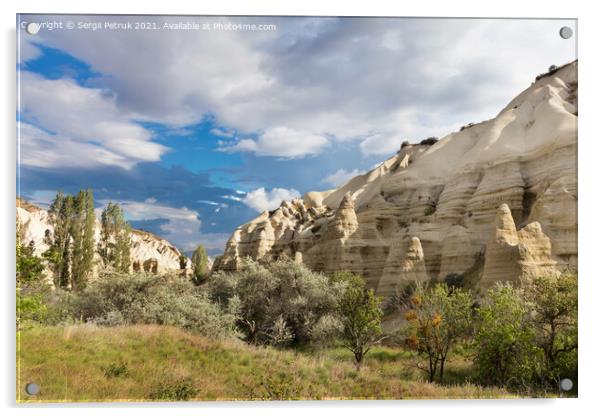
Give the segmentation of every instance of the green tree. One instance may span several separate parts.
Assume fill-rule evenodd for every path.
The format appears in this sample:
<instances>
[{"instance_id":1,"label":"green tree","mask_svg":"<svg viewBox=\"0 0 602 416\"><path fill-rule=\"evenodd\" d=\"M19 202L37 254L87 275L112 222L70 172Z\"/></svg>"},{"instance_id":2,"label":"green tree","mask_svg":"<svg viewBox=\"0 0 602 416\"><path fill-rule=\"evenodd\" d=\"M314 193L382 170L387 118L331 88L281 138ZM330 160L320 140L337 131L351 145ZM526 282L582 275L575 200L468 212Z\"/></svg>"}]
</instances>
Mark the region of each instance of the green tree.
<instances>
[{"instance_id":1,"label":"green tree","mask_svg":"<svg viewBox=\"0 0 602 416\"><path fill-rule=\"evenodd\" d=\"M17 219L16 252L16 270L17 288L24 284L26 285L37 284L43 279L44 265L42 259L36 256L34 252L34 244L32 240L27 244L23 244L22 225Z\"/></svg>"},{"instance_id":2,"label":"green tree","mask_svg":"<svg viewBox=\"0 0 602 416\"><path fill-rule=\"evenodd\" d=\"M245 259L240 271L233 273L218 272L212 276L204 287L212 301L227 309L231 308L234 303L238 312L238 325L247 342L254 344L284 345L290 343L298 345L311 340L312 331L321 318L335 312L342 285L331 283L326 276L312 271L302 264L296 263L290 259L283 259L269 263L261 264L250 259Z\"/></svg>"},{"instance_id":3,"label":"green tree","mask_svg":"<svg viewBox=\"0 0 602 416\"><path fill-rule=\"evenodd\" d=\"M543 351L545 360L545 377L550 384L556 383L563 377L575 377L577 370L577 308L578 304L577 283L577 278L575 274L566 273L559 277L551 276L544 276L533 279L525 288L525 295L531 306L532 310L530 317L531 322L536 331L537 343Z\"/></svg>"},{"instance_id":4,"label":"green tree","mask_svg":"<svg viewBox=\"0 0 602 416\"><path fill-rule=\"evenodd\" d=\"M408 334L406 341L409 346L428 359L428 367L418 367L427 372L429 377L429 382L433 382L438 372L439 382L443 382L444 368L448 355L457 343L468 338L472 328L472 306L474 302L471 292L451 288L444 284L437 284L433 287L427 289L424 285L418 284L414 293L407 301L407 309L405 313L405 318L409 324L407 328Z\"/></svg>"},{"instance_id":5,"label":"green tree","mask_svg":"<svg viewBox=\"0 0 602 416\"><path fill-rule=\"evenodd\" d=\"M42 254L47 261L53 273L55 287L68 287L70 283L71 241L71 225L73 209L73 199L70 195L65 196L62 192L58 192L48 211L49 215L49 223L54 231L46 230L45 237L45 242L49 247L47 251Z\"/></svg>"},{"instance_id":6,"label":"green tree","mask_svg":"<svg viewBox=\"0 0 602 416\"><path fill-rule=\"evenodd\" d=\"M343 272L334 276L333 281L345 283L345 288L338 302L337 308L342 326L342 338L343 346L352 352L354 356L358 372L365 356L373 346L378 344L383 340L381 324L383 313L379 306L381 299L375 296L373 290L366 289L364 280L360 276L347 272Z\"/></svg>"},{"instance_id":7,"label":"green tree","mask_svg":"<svg viewBox=\"0 0 602 416\"><path fill-rule=\"evenodd\" d=\"M203 245L199 245L193 253L191 259L193 270L194 276L194 280L197 284L205 281L209 273L209 260L205 249Z\"/></svg>"},{"instance_id":8,"label":"green tree","mask_svg":"<svg viewBox=\"0 0 602 416\"><path fill-rule=\"evenodd\" d=\"M543 358L541 352L536 343L536 333L530 318L531 309L529 303L525 299L523 290L510 285L498 283L494 288L488 291L484 305L478 309L479 325L475 337L475 357L474 362L481 381L486 384L492 384L506 387L529 388L537 382L537 376L540 372Z\"/></svg>"},{"instance_id":9,"label":"green tree","mask_svg":"<svg viewBox=\"0 0 602 416\"><path fill-rule=\"evenodd\" d=\"M123 211L119 205L110 201L101 214L101 232L98 250L104 264L112 266L115 270L127 273L130 268L131 228L124 218Z\"/></svg>"},{"instance_id":10,"label":"green tree","mask_svg":"<svg viewBox=\"0 0 602 416\"><path fill-rule=\"evenodd\" d=\"M94 226L95 220L93 195L91 190L81 190L76 196L65 195L61 192L57 193L56 197L49 209L49 221L53 231L47 230L45 234L45 242L50 248L42 255L47 261L54 276L55 287L80 289L85 286L93 267L94 249Z\"/></svg>"},{"instance_id":11,"label":"green tree","mask_svg":"<svg viewBox=\"0 0 602 416\"><path fill-rule=\"evenodd\" d=\"M91 190L81 190L73 199L73 218L71 222L72 258L71 273L72 287L76 290L82 289L86 284L92 271L94 262L94 233L95 225L94 202L93 195Z\"/></svg>"}]
</instances>

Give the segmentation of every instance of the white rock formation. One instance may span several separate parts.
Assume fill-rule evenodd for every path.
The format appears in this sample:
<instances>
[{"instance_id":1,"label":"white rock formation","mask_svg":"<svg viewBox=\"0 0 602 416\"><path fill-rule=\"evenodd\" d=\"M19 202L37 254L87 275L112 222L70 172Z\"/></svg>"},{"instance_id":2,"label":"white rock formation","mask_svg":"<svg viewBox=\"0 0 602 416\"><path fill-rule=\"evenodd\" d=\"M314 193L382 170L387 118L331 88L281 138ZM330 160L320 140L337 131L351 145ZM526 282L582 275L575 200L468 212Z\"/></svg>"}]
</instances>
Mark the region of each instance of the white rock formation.
<instances>
[{"instance_id":1,"label":"white rock formation","mask_svg":"<svg viewBox=\"0 0 602 416\"><path fill-rule=\"evenodd\" d=\"M425 279L421 269L423 261L426 277L442 279L451 274L478 273L484 283L500 280L518 280L524 275L577 265L577 184L576 180L577 144L577 62L572 62L539 79L508 104L495 118L465 127L444 137L433 145L404 145L397 154L365 174L355 177L339 188L323 192L309 192L303 198L285 202L274 212L265 212L249 223L238 228L228 243L223 257L216 261L214 269L235 270L244 256L273 259L285 254L302 261L313 269L329 273L345 269L362 274L369 285L385 296L392 294L398 284L409 277L403 256L416 257L420 245L423 259L413 274L414 278ZM415 254L409 256L404 246L413 241ZM484 270L483 252L489 260ZM503 203L504 216L500 217L498 211Z\"/></svg>"},{"instance_id":2,"label":"white rock formation","mask_svg":"<svg viewBox=\"0 0 602 416\"><path fill-rule=\"evenodd\" d=\"M131 235L131 246L130 253L133 271L145 271L159 273L174 270L180 270L180 251L169 242L153 234L144 231L133 229ZM48 248L44 241L45 233L54 231L49 221L47 211L17 198L17 206L16 210L17 218L21 225L22 243L29 244L33 241L35 255L41 256ZM95 229L95 239L97 243L100 239L100 222L96 220ZM190 260L187 259L187 270L191 267ZM96 261L97 265L101 262L98 255Z\"/></svg>"}]
</instances>

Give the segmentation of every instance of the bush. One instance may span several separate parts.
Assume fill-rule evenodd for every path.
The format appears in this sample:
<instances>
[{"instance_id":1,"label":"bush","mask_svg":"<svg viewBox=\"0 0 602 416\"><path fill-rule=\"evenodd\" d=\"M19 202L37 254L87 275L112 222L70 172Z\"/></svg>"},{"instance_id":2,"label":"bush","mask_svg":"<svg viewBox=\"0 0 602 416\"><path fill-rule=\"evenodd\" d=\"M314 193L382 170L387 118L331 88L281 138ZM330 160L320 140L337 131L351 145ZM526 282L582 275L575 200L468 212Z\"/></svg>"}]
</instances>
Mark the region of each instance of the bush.
<instances>
[{"instance_id":1,"label":"bush","mask_svg":"<svg viewBox=\"0 0 602 416\"><path fill-rule=\"evenodd\" d=\"M381 299L375 296L373 290L366 289L364 281L361 276L346 272L336 274L334 280L343 283L345 288L337 303L337 311L342 323L342 336L343 346L353 353L356 363L356 369L359 370L365 356L373 346L377 345L385 338L382 334L381 322L383 313L379 306Z\"/></svg>"},{"instance_id":2,"label":"bush","mask_svg":"<svg viewBox=\"0 0 602 416\"><path fill-rule=\"evenodd\" d=\"M554 386L563 378L571 378L576 381L577 371L577 305L578 301L577 290L577 277L572 274L565 274L557 278L553 276L535 277L525 288L525 295L531 306L530 320L537 333L537 343L543 352L545 363L545 369L544 380L548 387Z\"/></svg>"},{"instance_id":3,"label":"bush","mask_svg":"<svg viewBox=\"0 0 602 416\"><path fill-rule=\"evenodd\" d=\"M543 357L541 350L537 347L535 331L530 322L530 306L525 300L523 291L506 284L497 284L493 289L489 290L483 306L478 309L479 325L475 338L476 357L474 362L480 379L482 383L515 388L530 388L538 383L538 376L541 372Z\"/></svg>"},{"instance_id":4,"label":"bush","mask_svg":"<svg viewBox=\"0 0 602 416\"><path fill-rule=\"evenodd\" d=\"M462 341L467 339L472 332L473 313L472 308L474 301L471 293L460 289L451 288L444 284L436 284L429 289L424 285L418 285L413 295L408 299L405 317L409 324L407 328L408 335L406 342L409 347L415 349L429 364L418 367L427 372L430 382L434 381L436 375L438 375L439 381L443 382L444 368L449 353Z\"/></svg>"},{"instance_id":5,"label":"bush","mask_svg":"<svg viewBox=\"0 0 602 416\"><path fill-rule=\"evenodd\" d=\"M216 338L232 337L236 335L235 324L236 318L235 314L221 309L218 305L212 303L206 294L187 280L165 276L159 276L146 274L124 275L116 273L104 275L79 294L74 296L71 312L74 317L79 317L86 322L110 326L128 324L156 324L177 326Z\"/></svg>"},{"instance_id":6,"label":"bush","mask_svg":"<svg viewBox=\"0 0 602 416\"><path fill-rule=\"evenodd\" d=\"M233 273L217 273L207 283L206 288L209 298L224 308L230 308L235 301L239 313L238 326L249 343L280 345L290 332L291 339L285 343L302 343L310 340L312 329L321 317L334 311L341 288L341 284L333 284L322 274L313 272L303 265L288 259L284 259L264 264L246 258L241 271Z\"/></svg>"},{"instance_id":7,"label":"bush","mask_svg":"<svg viewBox=\"0 0 602 416\"><path fill-rule=\"evenodd\" d=\"M420 142L420 145L429 145L429 146L433 145L437 143L439 139L436 137L430 137L426 139L425 139Z\"/></svg>"},{"instance_id":8,"label":"bush","mask_svg":"<svg viewBox=\"0 0 602 416\"><path fill-rule=\"evenodd\" d=\"M149 399L157 401L187 401L195 397L198 392L198 388L195 388L190 378L181 378L172 380L168 379L161 382L157 385L149 395Z\"/></svg>"}]
</instances>

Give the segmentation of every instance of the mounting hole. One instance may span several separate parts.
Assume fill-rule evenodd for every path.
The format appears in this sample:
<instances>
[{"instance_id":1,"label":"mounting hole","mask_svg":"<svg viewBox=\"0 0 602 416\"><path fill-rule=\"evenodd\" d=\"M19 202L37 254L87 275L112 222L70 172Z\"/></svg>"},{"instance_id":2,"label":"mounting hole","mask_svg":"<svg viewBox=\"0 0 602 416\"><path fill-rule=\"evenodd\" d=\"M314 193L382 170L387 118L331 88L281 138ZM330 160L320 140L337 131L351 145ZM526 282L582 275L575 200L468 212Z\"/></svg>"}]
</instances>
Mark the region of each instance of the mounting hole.
<instances>
[{"instance_id":1,"label":"mounting hole","mask_svg":"<svg viewBox=\"0 0 602 416\"><path fill-rule=\"evenodd\" d=\"M565 378L560 381L559 386L561 390L567 392L573 389L573 383L571 379Z\"/></svg>"},{"instance_id":2,"label":"mounting hole","mask_svg":"<svg viewBox=\"0 0 602 416\"><path fill-rule=\"evenodd\" d=\"M39 31L41 27L40 28L40 24L33 22L31 22L26 25L26 32L31 35L36 35Z\"/></svg>"},{"instance_id":3,"label":"mounting hole","mask_svg":"<svg viewBox=\"0 0 602 416\"><path fill-rule=\"evenodd\" d=\"M565 26L561 28L559 32L561 38L564 39L568 39L572 37L573 33L573 29L567 26Z\"/></svg>"},{"instance_id":4,"label":"mounting hole","mask_svg":"<svg viewBox=\"0 0 602 416\"><path fill-rule=\"evenodd\" d=\"M32 395L36 395L39 393L40 389L39 385L35 383L29 383L25 386L25 390L27 394Z\"/></svg>"}]
</instances>

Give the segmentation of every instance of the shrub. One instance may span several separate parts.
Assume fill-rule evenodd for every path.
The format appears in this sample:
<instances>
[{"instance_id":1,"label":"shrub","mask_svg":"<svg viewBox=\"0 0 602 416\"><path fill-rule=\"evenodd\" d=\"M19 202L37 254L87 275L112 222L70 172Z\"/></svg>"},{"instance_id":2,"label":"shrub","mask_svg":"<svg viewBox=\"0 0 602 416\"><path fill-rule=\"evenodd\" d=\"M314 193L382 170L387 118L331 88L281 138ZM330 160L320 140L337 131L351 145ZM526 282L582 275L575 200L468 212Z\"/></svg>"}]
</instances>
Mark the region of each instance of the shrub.
<instances>
[{"instance_id":1,"label":"shrub","mask_svg":"<svg viewBox=\"0 0 602 416\"><path fill-rule=\"evenodd\" d=\"M438 372L439 382L443 382L444 368L448 355L459 342L468 338L472 330L472 312L473 298L470 292L459 289L450 288L445 284L437 284L428 289L425 285L418 285L413 295L408 299L405 317L409 324L407 328L408 335L406 341L409 347L414 349L428 361L428 365L419 367L428 373L429 381L433 382Z\"/></svg>"},{"instance_id":2,"label":"shrub","mask_svg":"<svg viewBox=\"0 0 602 416\"><path fill-rule=\"evenodd\" d=\"M429 216L435 213L436 209L434 206L429 206L425 208L424 213L425 216Z\"/></svg>"},{"instance_id":3,"label":"shrub","mask_svg":"<svg viewBox=\"0 0 602 416\"><path fill-rule=\"evenodd\" d=\"M152 390L149 396L149 399L157 401L187 401L195 397L199 390L193 385L191 378L183 378L172 380L168 379L161 382Z\"/></svg>"},{"instance_id":4,"label":"shrub","mask_svg":"<svg viewBox=\"0 0 602 416\"><path fill-rule=\"evenodd\" d=\"M479 325L475 338L475 366L480 379L483 383L516 388L529 388L537 383L537 375L540 374L543 358L541 352L536 343L536 333L530 322L530 305L525 301L523 291L508 284L497 284L493 289L489 290L483 306L478 309Z\"/></svg>"},{"instance_id":5,"label":"shrub","mask_svg":"<svg viewBox=\"0 0 602 416\"><path fill-rule=\"evenodd\" d=\"M426 139L425 139L420 142L420 145L429 145L429 146L433 145L437 143L439 139L436 137L430 137Z\"/></svg>"},{"instance_id":6,"label":"shrub","mask_svg":"<svg viewBox=\"0 0 602 416\"><path fill-rule=\"evenodd\" d=\"M379 306L381 299L375 296L373 290L366 290L364 281L361 276L346 272L336 274L334 279L345 284L345 288L338 302L337 310L342 323L342 336L343 346L354 354L357 370L359 370L365 356L373 346L377 345L383 340L381 324L383 313Z\"/></svg>"},{"instance_id":7,"label":"shrub","mask_svg":"<svg viewBox=\"0 0 602 416\"><path fill-rule=\"evenodd\" d=\"M339 284L333 284L322 274L313 272L303 265L288 259L284 259L264 264L246 258L241 270L234 273L217 273L210 279L205 288L210 299L219 304L223 308L230 308L233 301L238 303L237 308L239 312L238 326L248 342L258 344L272 344L286 332L292 336L290 343L300 343L309 341L311 337L311 330L321 317L334 311L338 294L341 289ZM280 327L275 327L278 320Z\"/></svg>"},{"instance_id":8,"label":"shrub","mask_svg":"<svg viewBox=\"0 0 602 416\"><path fill-rule=\"evenodd\" d=\"M71 311L72 315L85 321L103 325L146 324L174 325L216 338L232 337L236 335L235 325L236 317L232 312L223 310L216 304L212 303L206 294L187 280L177 278L144 274L126 275L117 273L104 275L79 294L74 296Z\"/></svg>"},{"instance_id":9,"label":"shrub","mask_svg":"<svg viewBox=\"0 0 602 416\"><path fill-rule=\"evenodd\" d=\"M108 378L113 378L126 376L129 373L127 363L123 362L115 362L117 363L112 363L108 366L102 368L104 375Z\"/></svg>"},{"instance_id":10,"label":"shrub","mask_svg":"<svg viewBox=\"0 0 602 416\"><path fill-rule=\"evenodd\" d=\"M564 274L559 277L549 276L536 277L525 287L525 295L532 308L530 320L537 333L537 344L542 349L545 362L545 372L544 377L548 386L556 385L561 379L567 377L576 379L577 371L577 305L578 301L577 290L577 276L570 274Z\"/></svg>"}]
</instances>

